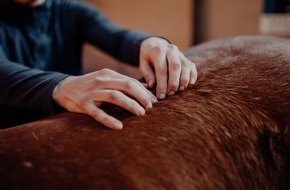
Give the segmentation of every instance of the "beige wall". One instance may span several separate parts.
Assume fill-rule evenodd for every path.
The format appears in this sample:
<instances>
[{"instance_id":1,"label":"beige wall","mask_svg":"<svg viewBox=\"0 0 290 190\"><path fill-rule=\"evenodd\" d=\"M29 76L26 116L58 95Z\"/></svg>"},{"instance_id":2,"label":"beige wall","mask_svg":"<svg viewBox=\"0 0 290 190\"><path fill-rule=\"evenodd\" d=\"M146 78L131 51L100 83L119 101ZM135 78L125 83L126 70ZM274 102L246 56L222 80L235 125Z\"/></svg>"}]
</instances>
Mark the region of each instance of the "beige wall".
<instances>
[{"instance_id":1,"label":"beige wall","mask_svg":"<svg viewBox=\"0 0 290 190\"><path fill-rule=\"evenodd\" d=\"M259 20L262 12L263 0L197 0L201 6L197 7L198 18L198 22L194 31L193 6L194 0L125 0L118 1L116 0L86 0L103 10L105 15L118 24L127 28L143 30L154 34L163 36L169 39L174 43L178 45L181 50L185 50L192 45L193 37L193 33L196 33L199 41L205 41L239 35L254 34L259 34ZM124 67L115 60L106 56L100 52L89 46L85 46L84 57L84 65L85 73L103 68L108 67L127 75L139 78L140 74L137 69L128 66Z\"/></svg>"},{"instance_id":2,"label":"beige wall","mask_svg":"<svg viewBox=\"0 0 290 190\"><path fill-rule=\"evenodd\" d=\"M263 6L263 0L197 0L200 2L198 18L199 22L197 26L198 37L199 42L204 41L232 36L250 34L259 34L259 21Z\"/></svg>"},{"instance_id":3,"label":"beige wall","mask_svg":"<svg viewBox=\"0 0 290 190\"><path fill-rule=\"evenodd\" d=\"M185 50L192 45L193 23L193 1L191 0L148 0L147 1L141 0L123 0L119 1L113 0L87 0L89 1L103 11L105 15L116 23L126 28L142 30L158 35L163 36L167 38L178 46L181 50ZM114 60L107 57L93 48L86 45L84 55L84 66L85 72L91 71L105 67L113 68L119 72L138 78L140 75L136 69L121 66Z\"/></svg>"},{"instance_id":4,"label":"beige wall","mask_svg":"<svg viewBox=\"0 0 290 190\"><path fill-rule=\"evenodd\" d=\"M119 1L113 0L89 0L93 3L99 7L109 18L117 23L122 26L128 28L141 30L166 37L176 44L182 49L186 49L190 46L192 41L193 21L192 13L193 5L193 0L145 0L123 0Z\"/></svg>"}]
</instances>

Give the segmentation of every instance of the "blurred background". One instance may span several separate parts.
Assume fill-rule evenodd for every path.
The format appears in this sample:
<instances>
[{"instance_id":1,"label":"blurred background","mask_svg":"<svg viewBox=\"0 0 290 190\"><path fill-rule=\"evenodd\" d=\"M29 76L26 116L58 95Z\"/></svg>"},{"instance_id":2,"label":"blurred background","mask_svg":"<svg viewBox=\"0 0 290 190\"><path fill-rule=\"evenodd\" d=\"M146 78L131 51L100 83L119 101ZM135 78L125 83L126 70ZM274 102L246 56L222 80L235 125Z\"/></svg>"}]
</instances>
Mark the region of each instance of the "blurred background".
<instances>
[{"instance_id":1,"label":"blurred background","mask_svg":"<svg viewBox=\"0 0 290 190\"><path fill-rule=\"evenodd\" d=\"M259 23L260 17L263 11L263 0L145 0L124 0L120 1L112 0L84 0L98 7L107 17L119 25L131 29L141 30L165 37L178 46L183 52L194 45L205 41L239 35L252 34L259 34ZM138 69L128 66L124 66L117 61L105 55L89 45L85 45L84 52L84 71L88 72L107 67L115 70L121 73L137 78L141 77Z\"/></svg>"}]
</instances>

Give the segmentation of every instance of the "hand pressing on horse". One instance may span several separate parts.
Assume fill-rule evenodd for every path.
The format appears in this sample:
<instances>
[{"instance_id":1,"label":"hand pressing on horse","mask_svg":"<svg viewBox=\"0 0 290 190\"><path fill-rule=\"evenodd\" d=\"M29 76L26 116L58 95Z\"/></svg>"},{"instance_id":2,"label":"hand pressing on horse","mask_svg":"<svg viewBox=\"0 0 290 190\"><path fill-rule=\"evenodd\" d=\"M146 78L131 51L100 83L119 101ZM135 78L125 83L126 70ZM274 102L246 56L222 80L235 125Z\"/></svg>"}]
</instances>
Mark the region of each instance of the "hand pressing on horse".
<instances>
[{"instance_id":1,"label":"hand pressing on horse","mask_svg":"<svg viewBox=\"0 0 290 190\"><path fill-rule=\"evenodd\" d=\"M176 46L161 38L155 37L150 37L142 42L140 49L140 64L139 68L150 88L156 87L156 96L160 99L162 99L169 95L169 96L174 94L178 91L183 90L190 84L194 84L197 78L197 72L195 64L186 58L179 50Z\"/></svg>"},{"instance_id":2,"label":"hand pressing on horse","mask_svg":"<svg viewBox=\"0 0 290 190\"><path fill-rule=\"evenodd\" d=\"M107 127L113 129L122 129L123 125L120 121L104 112L100 107L103 102L114 104L123 108L137 115L144 115L147 108L151 108L153 103L158 100L150 91L145 88L143 84L136 80L108 69L103 69L98 71L79 76L69 76L56 86L53 93L53 100L69 111L74 112L83 113L89 115Z\"/></svg>"}]
</instances>

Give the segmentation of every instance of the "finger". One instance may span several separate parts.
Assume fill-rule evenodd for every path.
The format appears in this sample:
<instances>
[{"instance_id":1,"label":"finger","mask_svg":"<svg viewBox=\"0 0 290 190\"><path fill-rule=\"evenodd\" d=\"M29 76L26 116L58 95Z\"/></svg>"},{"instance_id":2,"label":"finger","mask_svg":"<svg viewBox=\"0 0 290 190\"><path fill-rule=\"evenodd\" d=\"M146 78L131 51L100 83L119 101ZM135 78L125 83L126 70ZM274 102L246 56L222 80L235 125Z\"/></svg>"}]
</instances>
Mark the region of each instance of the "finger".
<instances>
[{"instance_id":1,"label":"finger","mask_svg":"<svg viewBox=\"0 0 290 190\"><path fill-rule=\"evenodd\" d=\"M140 83L138 81L121 79L113 79L109 81L105 81L103 85L104 85L106 89L113 89L118 90L130 96L135 99L145 108L150 108L152 107L152 103L154 96L151 92L146 89L143 85L141 86L137 83Z\"/></svg>"},{"instance_id":2,"label":"finger","mask_svg":"<svg viewBox=\"0 0 290 190\"><path fill-rule=\"evenodd\" d=\"M156 96L149 90L148 91L148 87L147 89L144 84L143 84L139 81L135 79L128 77L128 80L131 80L141 87L141 88L147 92L150 97L151 101L151 103L156 103L158 101Z\"/></svg>"},{"instance_id":3,"label":"finger","mask_svg":"<svg viewBox=\"0 0 290 190\"><path fill-rule=\"evenodd\" d=\"M142 84L147 90L149 87L148 83L142 83Z\"/></svg>"},{"instance_id":4,"label":"finger","mask_svg":"<svg viewBox=\"0 0 290 190\"><path fill-rule=\"evenodd\" d=\"M142 74L149 86L149 88L154 88L154 87L156 83L155 74L153 69L150 65L146 60L141 60L140 63L140 70Z\"/></svg>"},{"instance_id":5,"label":"finger","mask_svg":"<svg viewBox=\"0 0 290 190\"><path fill-rule=\"evenodd\" d=\"M159 52L159 55L154 57L154 62L156 79L157 83L156 92L157 97L160 99L164 99L166 96L167 88L168 72L167 68L168 69L166 60L166 56L165 53Z\"/></svg>"},{"instance_id":6,"label":"finger","mask_svg":"<svg viewBox=\"0 0 290 190\"><path fill-rule=\"evenodd\" d=\"M114 77L115 79L119 79L123 80L124 79L128 81L132 81L134 82L140 87L148 93L151 98L152 103L153 103L157 102L157 98L146 88L145 87L142 83L137 80L132 78L125 75L120 74L120 73L115 72L112 74L116 75ZM102 83L105 84L104 80ZM139 94L138 98L140 96Z\"/></svg>"},{"instance_id":7,"label":"finger","mask_svg":"<svg viewBox=\"0 0 290 190\"><path fill-rule=\"evenodd\" d=\"M135 99L145 108L151 108L152 106L152 99L150 95L151 94L154 96L150 91L148 93L148 91L142 84L142 87L138 84L139 82L132 80L119 79L117 80L112 80L105 83L107 83L106 86L107 89L113 89L118 90L130 96Z\"/></svg>"},{"instance_id":8,"label":"finger","mask_svg":"<svg viewBox=\"0 0 290 190\"><path fill-rule=\"evenodd\" d=\"M95 101L99 101L104 102L111 103L123 108L136 115L143 115L145 114L145 110L141 105L131 98L127 96L121 92L117 90L99 90L95 92L94 99Z\"/></svg>"},{"instance_id":9,"label":"finger","mask_svg":"<svg viewBox=\"0 0 290 190\"><path fill-rule=\"evenodd\" d=\"M184 90L188 85L191 78L190 77L191 69L191 65L192 63L188 60L185 58L181 57L181 63L182 67L181 71L179 87L178 90Z\"/></svg>"},{"instance_id":10,"label":"finger","mask_svg":"<svg viewBox=\"0 0 290 190\"><path fill-rule=\"evenodd\" d=\"M158 100L154 94L149 90L150 93L149 94L151 98L152 103L154 103L158 102ZM149 87L150 86L146 83L142 83L142 84L147 90Z\"/></svg>"},{"instance_id":11,"label":"finger","mask_svg":"<svg viewBox=\"0 0 290 190\"><path fill-rule=\"evenodd\" d=\"M122 129L123 125L120 121L107 114L103 111L98 108L93 101L82 101L81 104L77 104L71 103L75 106L71 107L70 111L79 113L83 113L88 115L92 117L97 121L109 128L114 129Z\"/></svg>"},{"instance_id":12,"label":"finger","mask_svg":"<svg viewBox=\"0 0 290 190\"><path fill-rule=\"evenodd\" d=\"M113 117L109 115L99 108L97 107L92 103L88 104L87 104L85 109L87 114L94 118L94 119L102 124L107 127L113 129L122 129L123 127L123 126L122 122Z\"/></svg>"},{"instance_id":13,"label":"finger","mask_svg":"<svg viewBox=\"0 0 290 190\"><path fill-rule=\"evenodd\" d=\"M190 74L190 80L189 84L194 84L196 81L198 76L197 71L195 64L191 62L190 67L191 65Z\"/></svg>"},{"instance_id":14,"label":"finger","mask_svg":"<svg viewBox=\"0 0 290 190\"><path fill-rule=\"evenodd\" d=\"M167 91L168 95L174 95L177 90L179 86L181 71L181 64L178 53L180 53L179 52L176 46L171 44L170 46L169 44L169 49L167 55L168 69L169 74L168 87Z\"/></svg>"}]
</instances>

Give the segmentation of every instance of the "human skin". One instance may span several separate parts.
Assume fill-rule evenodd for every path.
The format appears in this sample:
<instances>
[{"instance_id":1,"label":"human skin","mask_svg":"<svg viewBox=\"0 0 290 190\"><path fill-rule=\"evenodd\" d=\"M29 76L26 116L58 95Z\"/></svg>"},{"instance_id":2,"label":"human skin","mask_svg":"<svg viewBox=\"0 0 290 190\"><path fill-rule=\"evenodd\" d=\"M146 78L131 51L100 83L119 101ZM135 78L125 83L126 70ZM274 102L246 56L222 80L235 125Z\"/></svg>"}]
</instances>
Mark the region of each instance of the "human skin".
<instances>
[{"instance_id":1,"label":"human skin","mask_svg":"<svg viewBox=\"0 0 290 190\"><path fill-rule=\"evenodd\" d=\"M72 112L84 113L91 116L97 121L110 128L115 129L122 129L123 125L120 121L104 112L98 107L104 102L115 104L137 115L144 115L146 109L151 108L153 103L157 102L157 98L138 81L129 77L120 74L108 69L102 70L80 76L76 76L68 77L61 82L55 89L53 93L53 99L61 106ZM140 70L148 84L149 88L154 88L156 84L156 94L161 100L168 95L173 95L176 91L185 89L190 84L195 83L197 76L196 68L194 64L187 59L178 49L175 45L170 44L161 38L151 37L142 42L140 50Z\"/></svg>"},{"instance_id":2,"label":"human skin","mask_svg":"<svg viewBox=\"0 0 290 190\"><path fill-rule=\"evenodd\" d=\"M104 102L115 104L137 115L144 115L146 109L151 108L153 103L157 102L157 98L138 81L129 77L120 74L108 69L102 70L80 76L70 76L63 80L55 88L52 95L53 100L61 106L72 112L83 113L89 115L99 122L108 127L114 129L122 129L123 124L115 118L102 111L99 107ZM178 90L183 90L190 84L194 84L197 77L197 73L195 65L190 61L180 52L176 46L161 38L155 37L151 37L146 39L142 42L140 47L139 68L147 84L144 86L151 88L156 88L156 95L159 99L163 99L167 96L174 95ZM42 4L46 0L13 0L24 5L35 6Z\"/></svg>"},{"instance_id":3,"label":"human skin","mask_svg":"<svg viewBox=\"0 0 290 190\"><path fill-rule=\"evenodd\" d=\"M195 65L182 54L174 44L169 44L165 39L155 37L151 37L143 41L141 45L140 52L140 64L139 68L150 88L154 88L156 85L156 95L159 99L163 99L167 95L173 95L176 91L180 90L184 90L189 84L194 84L197 77L197 73Z\"/></svg>"}]
</instances>

